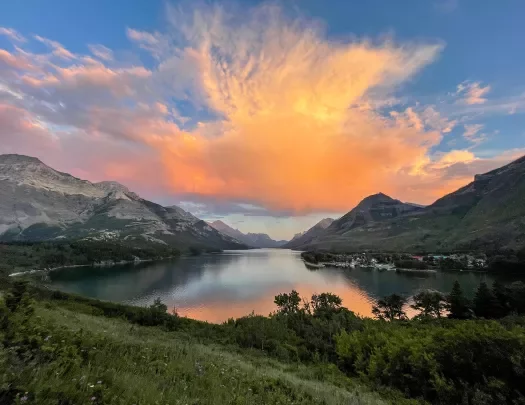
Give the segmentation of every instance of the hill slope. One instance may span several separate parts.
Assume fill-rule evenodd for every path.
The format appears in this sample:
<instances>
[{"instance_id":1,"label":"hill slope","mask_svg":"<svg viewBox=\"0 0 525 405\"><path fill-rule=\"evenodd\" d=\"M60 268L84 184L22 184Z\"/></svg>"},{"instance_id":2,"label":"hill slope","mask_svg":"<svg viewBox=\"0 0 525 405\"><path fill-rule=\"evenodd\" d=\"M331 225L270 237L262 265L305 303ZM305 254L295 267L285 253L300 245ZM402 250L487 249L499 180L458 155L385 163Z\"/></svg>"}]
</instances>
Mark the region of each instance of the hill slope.
<instances>
[{"instance_id":1,"label":"hill slope","mask_svg":"<svg viewBox=\"0 0 525 405\"><path fill-rule=\"evenodd\" d=\"M325 218L306 231L295 235L294 238L281 247L292 249L298 249L310 243L317 237L320 235L333 223L334 219L330 218Z\"/></svg>"},{"instance_id":2,"label":"hill slope","mask_svg":"<svg viewBox=\"0 0 525 405\"><path fill-rule=\"evenodd\" d=\"M70 238L86 238L96 240L118 239L123 240L144 240L183 247L188 246L196 246L219 249L230 248L245 248L243 244L226 235L222 234L197 218L178 207L165 207L143 199L117 182L92 183L55 170L35 158L21 155L0 155L0 240L46 240Z\"/></svg>"},{"instance_id":3,"label":"hill slope","mask_svg":"<svg viewBox=\"0 0 525 405\"><path fill-rule=\"evenodd\" d=\"M357 250L368 249L402 251L422 251L518 248L525 245L525 156L505 166L482 175L477 175L473 182L439 199L430 206L407 211L398 205L395 209L396 215L381 221L369 221L370 217L374 218L374 210L363 211L359 208L367 199L328 228L325 233L301 248L306 249ZM386 208L392 203L382 197L388 204L378 213L390 211Z\"/></svg>"},{"instance_id":4,"label":"hill slope","mask_svg":"<svg viewBox=\"0 0 525 405\"><path fill-rule=\"evenodd\" d=\"M223 222L224 221L217 220L209 224L214 228L222 233L231 237L247 245L252 247L263 248L275 248L280 247L288 241L278 241L274 240L268 235L264 233L249 233L245 234L237 229L233 228Z\"/></svg>"}]
</instances>

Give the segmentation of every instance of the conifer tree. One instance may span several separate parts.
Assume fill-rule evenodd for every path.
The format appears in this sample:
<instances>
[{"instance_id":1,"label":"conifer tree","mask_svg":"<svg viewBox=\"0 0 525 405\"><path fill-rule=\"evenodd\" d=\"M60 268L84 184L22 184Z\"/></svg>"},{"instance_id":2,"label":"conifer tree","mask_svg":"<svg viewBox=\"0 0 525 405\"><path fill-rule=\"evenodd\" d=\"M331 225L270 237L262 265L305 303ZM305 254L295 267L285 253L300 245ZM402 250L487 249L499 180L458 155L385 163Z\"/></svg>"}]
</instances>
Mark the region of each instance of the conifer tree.
<instances>
[{"instance_id":1,"label":"conifer tree","mask_svg":"<svg viewBox=\"0 0 525 405\"><path fill-rule=\"evenodd\" d=\"M477 317L488 318L486 319L493 317L494 304L495 300L493 295L491 291L485 282L481 282L475 295L473 308L474 312Z\"/></svg>"},{"instance_id":2,"label":"conifer tree","mask_svg":"<svg viewBox=\"0 0 525 405\"><path fill-rule=\"evenodd\" d=\"M455 281L452 289L450 293L447 297L447 308L449 312L448 317L456 319L466 319L470 317L470 312L469 303L468 299L464 296L460 285L458 281Z\"/></svg>"}]
</instances>

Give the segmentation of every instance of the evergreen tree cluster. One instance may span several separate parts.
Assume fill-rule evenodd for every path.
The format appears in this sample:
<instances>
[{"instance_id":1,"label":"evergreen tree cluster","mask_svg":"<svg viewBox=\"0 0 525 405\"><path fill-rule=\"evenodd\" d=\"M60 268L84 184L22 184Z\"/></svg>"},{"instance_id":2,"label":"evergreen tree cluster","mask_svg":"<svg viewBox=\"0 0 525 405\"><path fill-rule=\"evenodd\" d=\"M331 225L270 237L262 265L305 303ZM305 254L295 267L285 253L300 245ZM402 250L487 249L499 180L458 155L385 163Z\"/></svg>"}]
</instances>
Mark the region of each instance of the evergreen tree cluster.
<instances>
[{"instance_id":1,"label":"evergreen tree cluster","mask_svg":"<svg viewBox=\"0 0 525 405\"><path fill-rule=\"evenodd\" d=\"M458 281L456 281L450 293L445 295L437 291L423 291L413 296L413 303L410 307L419 312L417 318L440 318L448 311L447 317L454 319L469 319L474 318L499 319L512 314L525 314L525 283L519 281L506 287L497 281L490 288L485 282L481 282L476 292L473 300L467 299L464 294ZM395 294L393 294L377 301L372 310L376 318L390 321L407 319L405 308L408 302L408 298Z\"/></svg>"}]
</instances>

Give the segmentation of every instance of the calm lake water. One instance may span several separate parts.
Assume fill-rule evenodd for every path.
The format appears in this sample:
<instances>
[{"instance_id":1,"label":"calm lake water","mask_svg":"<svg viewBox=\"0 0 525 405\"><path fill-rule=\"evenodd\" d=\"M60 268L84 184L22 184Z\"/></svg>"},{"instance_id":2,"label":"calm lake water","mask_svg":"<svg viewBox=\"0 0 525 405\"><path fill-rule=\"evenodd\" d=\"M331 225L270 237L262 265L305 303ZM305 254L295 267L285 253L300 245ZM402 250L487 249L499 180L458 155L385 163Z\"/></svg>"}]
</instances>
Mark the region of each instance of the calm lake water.
<instances>
[{"instance_id":1,"label":"calm lake water","mask_svg":"<svg viewBox=\"0 0 525 405\"><path fill-rule=\"evenodd\" d=\"M240 317L253 311L257 314L267 315L276 309L273 301L275 295L295 289L303 296L310 296L314 293L330 292L341 296L344 306L364 316L371 316L371 307L376 299L394 293L410 296L423 289L434 289L449 293L455 280L459 281L466 293L470 293L483 281L490 283L495 279L488 274L464 272L440 272L436 274L422 275L362 269L338 269L326 268L314 270L307 269L301 260L299 252L276 249L261 249L246 251L229 251L217 254L181 258L167 261L122 265L104 268L83 267L59 270L51 273L51 286L57 289L99 299L144 306L151 304L158 296L170 309L175 308L180 315L211 322L222 322L231 317Z\"/></svg>"}]
</instances>

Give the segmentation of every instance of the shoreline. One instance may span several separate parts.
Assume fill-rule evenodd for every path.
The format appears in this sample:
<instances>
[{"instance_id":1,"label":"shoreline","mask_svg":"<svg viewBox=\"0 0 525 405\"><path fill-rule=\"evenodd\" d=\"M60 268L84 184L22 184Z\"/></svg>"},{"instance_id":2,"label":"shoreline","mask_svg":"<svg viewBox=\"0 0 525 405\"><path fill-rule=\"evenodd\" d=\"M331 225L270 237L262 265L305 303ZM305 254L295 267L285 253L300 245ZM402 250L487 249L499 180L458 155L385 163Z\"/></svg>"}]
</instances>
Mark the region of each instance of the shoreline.
<instances>
[{"instance_id":1,"label":"shoreline","mask_svg":"<svg viewBox=\"0 0 525 405\"><path fill-rule=\"evenodd\" d=\"M315 268L322 268L327 267L324 264L320 263L315 263L309 262L303 259L302 259L304 264L307 266Z\"/></svg>"},{"instance_id":2,"label":"shoreline","mask_svg":"<svg viewBox=\"0 0 525 405\"><path fill-rule=\"evenodd\" d=\"M9 274L8 277L16 277L26 275L30 275L34 274L43 273L47 274L53 271L63 269L87 267L112 267L120 265L135 263L159 261L181 257L182 256L173 256L165 257L157 259L148 259L128 260L124 260L116 262L109 263L109 261L97 262L89 264L66 265L45 269L33 269Z\"/></svg>"},{"instance_id":3,"label":"shoreline","mask_svg":"<svg viewBox=\"0 0 525 405\"><path fill-rule=\"evenodd\" d=\"M396 268L395 272L408 273L420 273L433 274L437 274L438 272L438 270L432 269L416 269L400 268Z\"/></svg>"}]
</instances>

